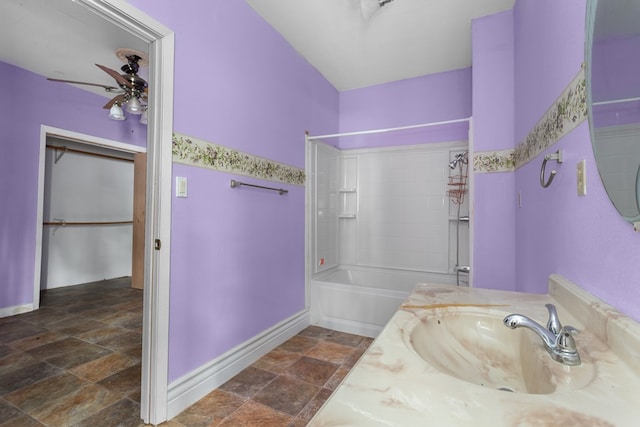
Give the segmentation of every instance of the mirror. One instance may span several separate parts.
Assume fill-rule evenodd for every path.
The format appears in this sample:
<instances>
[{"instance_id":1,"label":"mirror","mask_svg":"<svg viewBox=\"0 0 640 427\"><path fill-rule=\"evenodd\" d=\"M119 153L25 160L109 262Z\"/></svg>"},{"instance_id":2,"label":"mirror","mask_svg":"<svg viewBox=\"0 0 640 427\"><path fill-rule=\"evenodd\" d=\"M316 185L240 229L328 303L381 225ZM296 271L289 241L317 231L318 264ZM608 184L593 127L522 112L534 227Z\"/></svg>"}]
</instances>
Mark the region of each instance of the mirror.
<instances>
[{"instance_id":1,"label":"mirror","mask_svg":"<svg viewBox=\"0 0 640 427\"><path fill-rule=\"evenodd\" d=\"M589 0L587 14L586 70L590 125L593 149L599 173L609 197L620 214L631 223L640 221L640 32L640 3L636 0Z\"/></svg>"}]
</instances>

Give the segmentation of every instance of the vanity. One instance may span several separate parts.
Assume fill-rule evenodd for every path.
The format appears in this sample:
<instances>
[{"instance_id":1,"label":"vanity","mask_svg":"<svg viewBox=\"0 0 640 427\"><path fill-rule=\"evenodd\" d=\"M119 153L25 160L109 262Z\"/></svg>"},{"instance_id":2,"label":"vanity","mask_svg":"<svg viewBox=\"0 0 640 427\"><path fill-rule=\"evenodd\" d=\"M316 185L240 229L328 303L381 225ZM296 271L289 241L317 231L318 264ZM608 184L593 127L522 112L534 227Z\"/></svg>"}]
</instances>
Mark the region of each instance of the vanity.
<instances>
[{"instance_id":1,"label":"vanity","mask_svg":"<svg viewBox=\"0 0 640 427\"><path fill-rule=\"evenodd\" d=\"M316 427L339 426L541 426L635 426L640 424L640 325L559 275L551 275L547 294L541 295L431 284L419 284L405 301L347 377L308 425ZM502 321L513 312L525 315L542 325L546 324L549 314L545 304L553 304L563 325L571 325L580 332L572 334L581 360L579 365L571 366L552 360L538 334L527 328L509 329Z\"/></svg>"}]
</instances>

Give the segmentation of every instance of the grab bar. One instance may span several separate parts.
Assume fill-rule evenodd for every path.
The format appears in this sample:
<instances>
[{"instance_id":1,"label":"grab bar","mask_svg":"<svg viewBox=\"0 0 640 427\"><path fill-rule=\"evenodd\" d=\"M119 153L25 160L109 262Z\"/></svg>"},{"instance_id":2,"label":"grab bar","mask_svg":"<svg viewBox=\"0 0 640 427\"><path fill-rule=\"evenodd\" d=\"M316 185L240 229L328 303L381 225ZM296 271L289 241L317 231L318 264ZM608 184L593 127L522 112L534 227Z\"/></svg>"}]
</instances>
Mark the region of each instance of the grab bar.
<instances>
[{"instance_id":1,"label":"grab bar","mask_svg":"<svg viewBox=\"0 0 640 427\"><path fill-rule=\"evenodd\" d=\"M252 184L242 182L234 180L231 180L230 185L231 188L237 188L235 187L245 186L263 189L272 191L276 191L281 195L288 193L288 190L287 190L280 188L269 187Z\"/></svg>"},{"instance_id":2,"label":"grab bar","mask_svg":"<svg viewBox=\"0 0 640 427\"><path fill-rule=\"evenodd\" d=\"M558 163L563 163L562 150L558 150L556 153L546 154L543 161L541 169L540 178L540 183L543 188L547 188L552 182L557 172L556 170L552 170L549 177L548 181L545 182L545 178L544 177L546 164L548 160L554 160Z\"/></svg>"}]
</instances>

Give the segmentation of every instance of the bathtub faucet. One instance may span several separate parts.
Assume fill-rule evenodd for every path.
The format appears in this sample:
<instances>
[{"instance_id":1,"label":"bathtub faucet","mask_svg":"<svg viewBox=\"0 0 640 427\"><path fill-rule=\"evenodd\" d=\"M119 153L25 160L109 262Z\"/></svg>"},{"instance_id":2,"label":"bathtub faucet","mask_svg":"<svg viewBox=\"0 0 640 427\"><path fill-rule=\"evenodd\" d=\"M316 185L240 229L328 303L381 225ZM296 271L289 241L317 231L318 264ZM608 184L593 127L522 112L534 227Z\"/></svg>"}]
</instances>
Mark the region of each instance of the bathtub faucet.
<instances>
[{"instance_id":1,"label":"bathtub faucet","mask_svg":"<svg viewBox=\"0 0 640 427\"><path fill-rule=\"evenodd\" d=\"M542 326L530 318L520 314L510 314L504 318L503 323L508 327L512 329L523 327L531 330L537 334L542 340L548 353L552 359L566 365L573 366L581 365L581 361L577 351L576 344L572 334L579 333L577 329L571 326L562 326L557 315L556 307L552 304L545 305L549 313L549 318L546 328Z\"/></svg>"}]
</instances>

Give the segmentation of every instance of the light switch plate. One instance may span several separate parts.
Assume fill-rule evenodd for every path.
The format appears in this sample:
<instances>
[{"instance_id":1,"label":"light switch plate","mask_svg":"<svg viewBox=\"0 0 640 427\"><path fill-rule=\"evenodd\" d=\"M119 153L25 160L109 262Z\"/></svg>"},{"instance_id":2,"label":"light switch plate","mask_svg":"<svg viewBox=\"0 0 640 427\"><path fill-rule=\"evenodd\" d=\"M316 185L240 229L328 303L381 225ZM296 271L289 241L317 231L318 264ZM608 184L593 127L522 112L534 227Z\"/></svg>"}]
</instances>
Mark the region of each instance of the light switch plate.
<instances>
[{"instance_id":1,"label":"light switch plate","mask_svg":"<svg viewBox=\"0 0 640 427\"><path fill-rule=\"evenodd\" d=\"M185 177L176 177L176 197L181 198L186 198L187 196L187 178Z\"/></svg>"},{"instance_id":2,"label":"light switch plate","mask_svg":"<svg viewBox=\"0 0 640 427\"><path fill-rule=\"evenodd\" d=\"M577 169L576 167L577 175L577 191L579 196L585 196L587 192L586 183L586 160L584 159L577 163Z\"/></svg>"}]
</instances>

